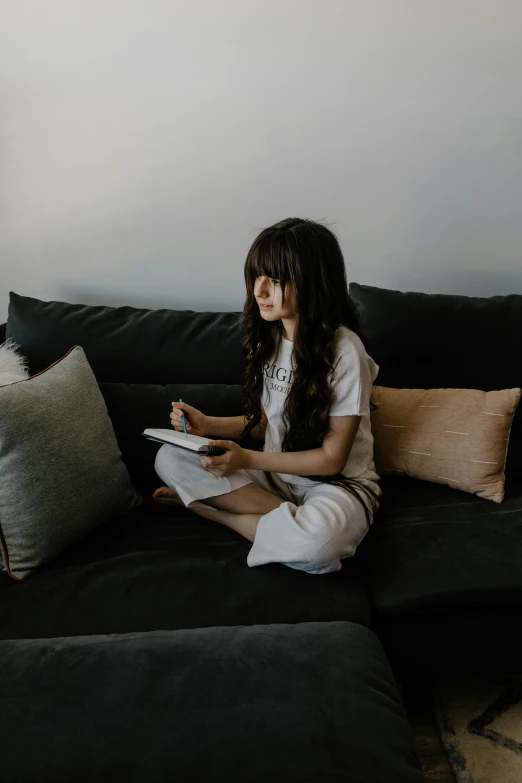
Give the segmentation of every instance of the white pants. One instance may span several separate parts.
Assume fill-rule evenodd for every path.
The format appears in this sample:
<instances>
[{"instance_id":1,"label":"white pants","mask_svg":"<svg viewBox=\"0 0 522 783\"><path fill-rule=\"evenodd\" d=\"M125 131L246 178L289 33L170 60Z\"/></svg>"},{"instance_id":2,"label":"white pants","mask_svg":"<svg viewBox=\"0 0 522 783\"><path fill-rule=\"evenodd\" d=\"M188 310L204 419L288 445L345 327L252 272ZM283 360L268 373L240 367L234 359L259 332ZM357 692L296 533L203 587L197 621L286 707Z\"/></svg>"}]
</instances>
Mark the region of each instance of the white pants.
<instances>
[{"instance_id":1,"label":"white pants","mask_svg":"<svg viewBox=\"0 0 522 783\"><path fill-rule=\"evenodd\" d=\"M254 542L247 558L247 564L252 567L274 562L311 573L320 574L341 570L341 559L352 556L369 528L362 504L345 489L324 483L315 482L311 485L288 484L275 473L271 474L287 499L276 508L260 517ZM263 470L239 470L226 477L216 477L202 466L198 453L179 447L165 444L158 451L155 463L155 471L165 484L176 491L187 508L197 500L207 499L231 492L253 482L271 492ZM374 482L365 482L371 484L377 493L381 493L379 485Z\"/></svg>"}]
</instances>

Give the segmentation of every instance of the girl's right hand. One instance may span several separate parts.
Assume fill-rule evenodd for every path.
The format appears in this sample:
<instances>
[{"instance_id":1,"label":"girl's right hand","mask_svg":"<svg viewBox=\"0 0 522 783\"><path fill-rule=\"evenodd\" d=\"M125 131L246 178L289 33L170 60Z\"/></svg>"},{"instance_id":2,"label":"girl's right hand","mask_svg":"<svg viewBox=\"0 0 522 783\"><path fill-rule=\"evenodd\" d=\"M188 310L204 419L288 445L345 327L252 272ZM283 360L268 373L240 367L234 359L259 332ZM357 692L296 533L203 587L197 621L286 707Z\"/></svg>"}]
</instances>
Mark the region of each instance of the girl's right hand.
<instances>
[{"instance_id":1,"label":"girl's right hand","mask_svg":"<svg viewBox=\"0 0 522 783\"><path fill-rule=\"evenodd\" d=\"M207 417L201 412L195 408L185 403L176 402L172 402L173 409L170 415L171 424L175 430L183 432L182 419L182 410L185 414L185 418L187 433L193 435L204 437L207 430Z\"/></svg>"}]
</instances>

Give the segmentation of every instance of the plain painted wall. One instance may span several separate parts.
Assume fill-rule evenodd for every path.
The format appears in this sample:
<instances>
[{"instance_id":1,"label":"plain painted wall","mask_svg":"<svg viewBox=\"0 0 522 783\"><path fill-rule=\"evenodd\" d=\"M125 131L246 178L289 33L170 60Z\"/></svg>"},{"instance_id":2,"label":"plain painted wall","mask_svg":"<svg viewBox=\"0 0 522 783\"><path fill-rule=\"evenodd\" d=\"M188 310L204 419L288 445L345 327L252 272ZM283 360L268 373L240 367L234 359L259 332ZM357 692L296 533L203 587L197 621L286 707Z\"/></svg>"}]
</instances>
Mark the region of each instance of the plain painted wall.
<instances>
[{"instance_id":1,"label":"plain painted wall","mask_svg":"<svg viewBox=\"0 0 522 783\"><path fill-rule=\"evenodd\" d=\"M241 309L244 294L243 265L247 249L259 230L282 217L298 215L327 221L338 234L345 256L349 280L396 289L481 295L522 293L522 7L520 0L206 0L45 0L2 0L0 32L0 322L7 316L8 290L40 298L83 303L218 310Z\"/></svg>"}]
</instances>

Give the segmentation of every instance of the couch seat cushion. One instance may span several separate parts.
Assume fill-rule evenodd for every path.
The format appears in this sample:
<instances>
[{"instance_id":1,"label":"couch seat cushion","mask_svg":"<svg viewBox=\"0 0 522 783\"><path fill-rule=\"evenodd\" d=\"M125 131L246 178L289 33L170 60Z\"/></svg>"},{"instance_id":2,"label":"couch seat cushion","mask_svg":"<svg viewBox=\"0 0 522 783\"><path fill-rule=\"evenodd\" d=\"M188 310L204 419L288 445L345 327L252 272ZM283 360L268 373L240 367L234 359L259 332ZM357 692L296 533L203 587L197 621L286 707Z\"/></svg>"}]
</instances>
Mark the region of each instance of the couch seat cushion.
<instances>
[{"instance_id":1,"label":"couch seat cushion","mask_svg":"<svg viewBox=\"0 0 522 783\"><path fill-rule=\"evenodd\" d=\"M3 741L2 770L5 780L83 781L201 781L242 780L251 783L273 780L301 783L321 783L326 780L366 783L420 783L424 780L414 749L411 734L386 656L376 636L369 629L347 622L244 626L70 638L5 641L0 643L0 675L4 684L0 698L0 727Z\"/></svg>"},{"instance_id":2,"label":"couch seat cushion","mask_svg":"<svg viewBox=\"0 0 522 783\"><path fill-rule=\"evenodd\" d=\"M43 637L187 628L222 625L339 620L351 620L364 624L370 623L369 605L355 560L345 560L341 572L318 576L296 571L280 564L251 568L245 562L251 544L234 531L180 508L155 504L147 496L144 505L123 516L106 523L75 543L21 585L4 575L0 575L0 638Z\"/></svg>"},{"instance_id":3,"label":"couch seat cushion","mask_svg":"<svg viewBox=\"0 0 522 783\"><path fill-rule=\"evenodd\" d=\"M499 504L445 486L411 478L382 478L383 496L373 526L359 548L357 557L362 564L365 584L373 606L378 614L394 617L432 612L483 609L498 607L522 607L522 477L507 479L505 499Z\"/></svg>"}]
</instances>

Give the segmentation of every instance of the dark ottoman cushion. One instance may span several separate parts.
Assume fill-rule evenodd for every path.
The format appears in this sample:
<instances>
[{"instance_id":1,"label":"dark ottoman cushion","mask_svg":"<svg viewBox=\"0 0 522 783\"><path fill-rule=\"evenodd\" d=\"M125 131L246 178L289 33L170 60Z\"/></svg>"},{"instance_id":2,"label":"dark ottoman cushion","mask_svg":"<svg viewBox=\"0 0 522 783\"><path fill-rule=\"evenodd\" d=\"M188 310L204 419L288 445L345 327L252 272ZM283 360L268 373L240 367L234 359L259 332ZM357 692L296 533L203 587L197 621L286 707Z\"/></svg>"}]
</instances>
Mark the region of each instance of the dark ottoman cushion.
<instances>
[{"instance_id":1,"label":"dark ottoman cushion","mask_svg":"<svg viewBox=\"0 0 522 783\"><path fill-rule=\"evenodd\" d=\"M239 780L254 783L270 780L303 783L333 780L361 783L419 783L423 781L408 725L388 662L376 636L366 628L348 622L201 629L44 640L5 641L0 643L2 774L9 783L91 781L210 781Z\"/></svg>"},{"instance_id":2,"label":"dark ottoman cushion","mask_svg":"<svg viewBox=\"0 0 522 783\"><path fill-rule=\"evenodd\" d=\"M26 583L18 584L4 575L0 577L0 638L28 638L187 628L223 625L339 620L350 620L370 625L370 614L368 600L360 579L358 564L352 559L344 560L342 571L319 576L297 571L280 564L250 568L245 561L251 544L233 530L199 517L185 509L155 504L147 497L143 506L124 516L102 525L38 570Z\"/></svg>"}]
</instances>

